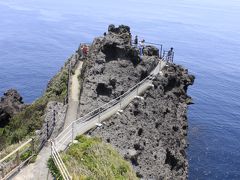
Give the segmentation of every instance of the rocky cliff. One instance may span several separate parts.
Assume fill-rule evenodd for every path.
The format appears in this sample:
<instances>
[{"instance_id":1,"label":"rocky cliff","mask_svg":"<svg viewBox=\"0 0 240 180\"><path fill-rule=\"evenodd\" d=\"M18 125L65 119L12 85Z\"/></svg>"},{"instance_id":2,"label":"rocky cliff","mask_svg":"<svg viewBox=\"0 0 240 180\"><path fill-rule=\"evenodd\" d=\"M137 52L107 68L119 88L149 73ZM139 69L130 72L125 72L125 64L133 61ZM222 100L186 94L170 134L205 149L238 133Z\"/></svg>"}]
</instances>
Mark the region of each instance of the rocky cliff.
<instances>
[{"instance_id":1,"label":"rocky cliff","mask_svg":"<svg viewBox=\"0 0 240 180\"><path fill-rule=\"evenodd\" d=\"M20 95L17 91L13 89L8 89L4 94L2 98L1 96L0 107L0 128L1 128L5 127L8 124L11 117L22 110L25 106Z\"/></svg>"},{"instance_id":2,"label":"rocky cliff","mask_svg":"<svg viewBox=\"0 0 240 180\"><path fill-rule=\"evenodd\" d=\"M187 146L186 135L187 137L187 105L191 103L191 99L187 94L187 87L192 84L194 80L194 76L188 74L187 70L180 66L172 64L169 64L164 68L162 77L159 75L153 82L155 88L149 89L143 96L145 100L136 99L125 109L122 114L114 116L105 122L103 126L88 133L93 136L100 136L108 143L112 144L127 160L131 162L136 172L138 177L145 179L187 179L188 175L188 163L185 150ZM126 26L118 26L120 27L109 26L108 33L103 37L96 38L90 48L90 52L87 61L87 69L84 77L83 88L80 101L80 116L117 97L125 92L148 75L158 62L158 49L154 47L150 46L145 47L144 56L140 57L138 48L131 46L131 37L130 28Z\"/></svg>"},{"instance_id":3,"label":"rocky cliff","mask_svg":"<svg viewBox=\"0 0 240 180\"><path fill-rule=\"evenodd\" d=\"M114 116L107 121L102 128L98 128L91 132L90 134L94 136L100 136L107 142L115 146L124 157L131 162L135 169L138 177L145 179L187 179L188 175L188 163L185 150L187 146L187 130L188 126L187 119L187 104L191 103L191 98L187 96L187 87L193 83L194 77L188 74L186 69L176 65L170 65L163 70L164 76L159 75L153 82L155 88L149 89L143 96L145 100L136 99L126 108L122 114Z\"/></svg>"},{"instance_id":4,"label":"rocky cliff","mask_svg":"<svg viewBox=\"0 0 240 180\"><path fill-rule=\"evenodd\" d=\"M152 46L145 47L145 52L146 56L140 57L138 48L131 45L131 37L130 28L127 26L123 26L115 27L112 25L110 25L107 34L103 37L99 37L95 39L90 48L88 56L86 62L86 71L84 74L84 79L80 102L80 116L81 116L94 109L119 96L125 92L131 87L146 77L154 68L157 64L158 60L158 49Z\"/></svg>"}]
</instances>

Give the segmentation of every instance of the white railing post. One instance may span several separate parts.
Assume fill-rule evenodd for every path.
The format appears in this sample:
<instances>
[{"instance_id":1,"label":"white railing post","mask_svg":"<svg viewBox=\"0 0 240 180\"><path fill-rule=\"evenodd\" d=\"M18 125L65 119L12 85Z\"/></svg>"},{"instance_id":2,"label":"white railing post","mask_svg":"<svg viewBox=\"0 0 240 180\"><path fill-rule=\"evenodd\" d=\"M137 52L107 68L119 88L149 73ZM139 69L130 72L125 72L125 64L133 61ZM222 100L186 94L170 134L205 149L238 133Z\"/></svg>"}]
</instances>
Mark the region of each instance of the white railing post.
<instances>
[{"instance_id":1,"label":"white railing post","mask_svg":"<svg viewBox=\"0 0 240 180\"><path fill-rule=\"evenodd\" d=\"M102 122L100 121L101 115L100 116L101 112L101 110L98 115L98 123Z\"/></svg>"},{"instance_id":2,"label":"white railing post","mask_svg":"<svg viewBox=\"0 0 240 180\"><path fill-rule=\"evenodd\" d=\"M136 90L137 94L138 97L139 94L139 85L138 85Z\"/></svg>"},{"instance_id":3,"label":"white railing post","mask_svg":"<svg viewBox=\"0 0 240 180\"><path fill-rule=\"evenodd\" d=\"M159 74L161 71L161 63L162 63L160 58L159 67Z\"/></svg>"},{"instance_id":4,"label":"white railing post","mask_svg":"<svg viewBox=\"0 0 240 180\"><path fill-rule=\"evenodd\" d=\"M74 128L75 122L76 121L72 122L72 142L73 144L74 136Z\"/></svg>"},{"instance_id":5,"label":"white railing post","mask_svg":"<svg viewBox=\"0 0 240 180\"><path fill-rule=\"evenodd\" d=\"M121 100L122 102L122 97L120 95L119 103L120 107L120 111L122 108L122 104Z\"/></svg>"}]
</instances>

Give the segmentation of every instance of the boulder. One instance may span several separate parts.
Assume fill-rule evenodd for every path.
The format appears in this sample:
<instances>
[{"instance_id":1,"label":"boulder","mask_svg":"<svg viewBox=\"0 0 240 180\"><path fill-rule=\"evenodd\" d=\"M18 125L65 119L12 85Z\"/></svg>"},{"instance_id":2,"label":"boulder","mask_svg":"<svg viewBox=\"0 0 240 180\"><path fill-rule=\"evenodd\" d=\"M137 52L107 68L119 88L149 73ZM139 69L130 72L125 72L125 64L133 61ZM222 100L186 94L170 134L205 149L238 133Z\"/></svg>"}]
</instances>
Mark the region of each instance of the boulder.
<instances>
[{"instance_id":1,"label":"boulder","mask_svg":"<svg viewBox=\"0 0 240 180\"><path fill-rule=\"evenodd\" d=\"M11 117L22 110L22 109L27 106L23 104L22 98L18 92L14 89L8 89L4 94L2 98L1 96L0 107L0 127L2 128L6 126L9 122Z\"/></svg>"},{"instance_id":2,"label":"boulder","mask_svg":"<svg viewBox=\"0 0 240 180\"><path fill-rule=\"evenodd\" d=\"M159 56L159 49L153 46L150 46L148 45L144 47L143 51L144 55L151 56Z\"/></svg>"}]
</instances>

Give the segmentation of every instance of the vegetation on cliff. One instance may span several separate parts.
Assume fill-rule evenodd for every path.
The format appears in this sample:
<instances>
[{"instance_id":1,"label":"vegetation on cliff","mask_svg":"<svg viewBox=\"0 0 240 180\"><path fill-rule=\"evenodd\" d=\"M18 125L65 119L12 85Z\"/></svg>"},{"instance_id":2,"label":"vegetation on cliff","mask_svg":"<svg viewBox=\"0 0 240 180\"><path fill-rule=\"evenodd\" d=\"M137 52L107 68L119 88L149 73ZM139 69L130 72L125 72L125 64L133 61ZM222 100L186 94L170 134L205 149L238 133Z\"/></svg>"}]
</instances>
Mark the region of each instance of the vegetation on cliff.
<instances>
[{"instance_id":1,"label":"vegetation on cliff","mask_svg":"<svg viewBox=\"0 0 240 180\"><path fill-rule=\"evenodd\" d=\"M29 136L35 135L34 134L35 130L40 129L42 125L44 118L44 111L48 102L52 100L62 102L64 102L65 98L67 94L68 72L67 66L65 65L57 75L53 77L51 81L49 83L45 92L43 96L38 99L30 105L29 105L20 112L13 116L10 120L8 125L3 128L0 128L0 150L1 150L7 146L5 145L16 143L20 141Z\"/></svg>"},{"instance_id":2,"label":"vegetation on cliff","mask_svg":"<svg viewBox=\"0 0 240 180\"><path fill-rule=\"evenodd\" d=\"M66 165L68 170L73 177L73 179L93 179L91 180L100 179L112 180L117 179L130 179L132 180L137 179L136 175L132 169L131 165L121 157L121 155L114 149L113 149L111 145L105 143L99 138L92 138L82 135L76 138L77 143L72 144L67 151L61 154L63 160ZM51 158L48 164L54 176L60 175Z\"/></svg>"}]
</instances>

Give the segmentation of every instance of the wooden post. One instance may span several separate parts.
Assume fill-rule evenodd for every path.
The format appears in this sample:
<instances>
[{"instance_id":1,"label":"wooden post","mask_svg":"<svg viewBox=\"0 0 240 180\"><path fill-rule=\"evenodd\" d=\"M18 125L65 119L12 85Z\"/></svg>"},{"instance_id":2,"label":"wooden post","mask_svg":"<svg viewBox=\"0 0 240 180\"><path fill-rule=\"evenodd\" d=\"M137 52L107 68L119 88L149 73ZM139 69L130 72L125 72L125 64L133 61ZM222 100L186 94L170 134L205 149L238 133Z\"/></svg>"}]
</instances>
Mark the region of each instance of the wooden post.
<instances>
[{"instance_id":1,"label":"wooden post","mask_svg":"<svg viewBox=\"0 0 240 180\"><path fill-rule=\"evenodd\" d=\"M1 172L0 177L4 178L5 174L4 176L4 167L1 167L0 172L0 174Z\"/></svg>"},{"instance_id":2,"label":"wooden post","mask_svg":"<svg viewBox=\"0 0 240 180\"><path fill-rule=\"evenodd\" d=\"M31 145L32 155L36 154L35 153L34 146L34 138L32 138Z\"/></svg>"},{"instance_id":3,"label":"wooden post","mask_svg":"<svg viewBox=\"0 0 240 180\"><path fill-rule=\"evenodd\" d=\"M16 160L17 166L21 165L20 164L20 160L19 149L16 153ZM18 171L20 171L20 168L18 167Z\"/></svg>"},{"instance_id":4,"label":"wooden post","mask_svg":"<svg viewBox=\"0 0 240 180\"><path fill-rule=\"evenodd\" d=\"M48 131L49 127L48 122L47 120L47 140L49 136L49 129Z\"/></svg>"}]
</instances>

